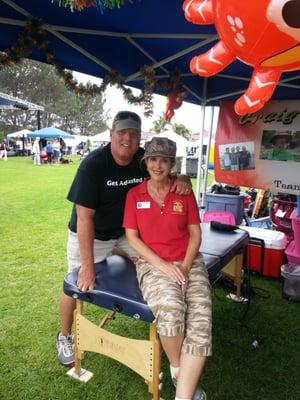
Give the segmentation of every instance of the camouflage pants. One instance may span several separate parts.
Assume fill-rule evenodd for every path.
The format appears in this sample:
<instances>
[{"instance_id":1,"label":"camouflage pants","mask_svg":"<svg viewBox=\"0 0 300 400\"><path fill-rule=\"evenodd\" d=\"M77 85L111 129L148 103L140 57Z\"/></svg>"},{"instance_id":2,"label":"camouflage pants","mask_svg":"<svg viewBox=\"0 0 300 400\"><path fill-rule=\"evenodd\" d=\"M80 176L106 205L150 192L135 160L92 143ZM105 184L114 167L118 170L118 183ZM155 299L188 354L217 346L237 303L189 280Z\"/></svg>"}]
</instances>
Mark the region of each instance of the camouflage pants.
<instances>
[{"instance_id":1,"label":"camouflage pants","mask_svg":"<svg viewBox=\"0 0 300 400\"><path fill-rule=\"evenodd\" d=\"M137 263L137 275L140 287L143 295L155 317L158 334L164 336L171 336L184 335L184 339L182 347L182 352L196 356L210 356L212 352L211 335L212 320L211 313L211 290L207 272L202 256L200 254L194 261L189 273L187 289L184 297L183 295L180 286L157 268L151 265L143 259L139 259ZM180 263L176 263L179 268Z\"/></svg>"}]
</instances>

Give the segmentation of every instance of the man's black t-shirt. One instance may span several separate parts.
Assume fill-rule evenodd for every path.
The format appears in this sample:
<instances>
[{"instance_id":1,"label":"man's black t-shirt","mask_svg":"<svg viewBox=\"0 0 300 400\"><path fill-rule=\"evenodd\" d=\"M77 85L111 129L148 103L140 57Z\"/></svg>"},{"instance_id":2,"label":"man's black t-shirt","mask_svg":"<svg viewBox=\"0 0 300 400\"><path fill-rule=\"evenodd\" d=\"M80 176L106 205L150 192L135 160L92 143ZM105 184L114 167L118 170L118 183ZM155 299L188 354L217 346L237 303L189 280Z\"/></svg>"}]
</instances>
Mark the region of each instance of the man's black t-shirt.
<instances>
[{"instance_id":1,"label":"man's black t-shirt","mask_svg":"<svg viewBox=\"0 0 300 400\"><path fill-rule=\"evenodd\" d=\"M112 157L110 143L108 145L92 152L83 160L79 168L72 184L67 198L74 203L69 225L69 229L74 232L77 232L77 217L75 204L96 210L94 220L95 238L101 240L115 239L119 237L124 233L124 229L122 228L124 207L127 193L129 189L143 181L147 171L141 167L141 159L145 151L140 148L134 157L132 162L127 166L119 166Z\"/></svg>"}]
</instances>

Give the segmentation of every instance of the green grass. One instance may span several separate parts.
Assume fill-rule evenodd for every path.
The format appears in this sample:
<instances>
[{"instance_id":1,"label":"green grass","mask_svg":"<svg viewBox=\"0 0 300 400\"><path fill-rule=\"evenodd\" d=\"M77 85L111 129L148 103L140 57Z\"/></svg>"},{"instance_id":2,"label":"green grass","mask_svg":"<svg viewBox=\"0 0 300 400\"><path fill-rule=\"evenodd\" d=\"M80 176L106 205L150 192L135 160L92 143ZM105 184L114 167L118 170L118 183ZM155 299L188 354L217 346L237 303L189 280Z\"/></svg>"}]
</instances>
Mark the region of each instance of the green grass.
<instances>
[{"instance_id":1,"label":"green grass","mask_svg":"<svg viewBox=\"0 0 300 400\"><path fill-rule=\"evenodd\" d=\"M65 248L67 225L72 205L65 198L79 161L75 159L74 164L55 166L43 165L39 167L33 166L30 158L20 157L0 162L0 241L1 245L0 258L0 400L145 400L150 398L142 378L117 362L96 354L87 354L82 366L94 372L94 378L86 385L73 380L65 375L66 370L56 362L55 338L58 328L58 302L66 267ZM202 377L202 382L210 400L300 400L299 362L300 356L300 318L299 305L282 299L280 282L257 277L252 279L252 284L262 290L256 289L246 319L246 327L242 327L239 320L246 306L226 300L223 288L215 288L213 296L213 329L214 355L208 361ZM148 336L148 324L120 316L110 327L113 331L143 338ZM164 383L162 396L165 400L174 399L174 390L169 378L167 361L163 359ZM99 320L105 311L87 304L86 311L91 319ZM255 351L249 351L254 335L263 335L266 341Z\"/></svg>"}]
</instances>

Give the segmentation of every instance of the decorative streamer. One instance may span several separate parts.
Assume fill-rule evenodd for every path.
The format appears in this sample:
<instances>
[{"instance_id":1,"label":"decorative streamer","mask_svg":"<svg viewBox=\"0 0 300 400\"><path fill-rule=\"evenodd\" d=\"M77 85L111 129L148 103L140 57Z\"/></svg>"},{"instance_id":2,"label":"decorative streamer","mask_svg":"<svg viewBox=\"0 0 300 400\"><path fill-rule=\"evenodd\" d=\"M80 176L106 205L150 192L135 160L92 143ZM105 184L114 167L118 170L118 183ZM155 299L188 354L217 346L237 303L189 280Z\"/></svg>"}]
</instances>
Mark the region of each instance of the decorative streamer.
<instances>
[{"instance_id":1,"label":"decorative streamer","mask_svg":"<svg viewBox=\"0 0 300 400\"><path fill-rule=\"evenodd\" d=\"M86 8L98 8L102 9L107 8L111 9L115 8L119 8L124 5L125 1L126 0L52 0L52 3L56 3L60 6L71 9L71 11L78 10L76 11L81 11ZM132 1L128 0L128 2L132 3Z\"/></svg>"},{"instance_id":2,"label":"decorative streamer","mask_svg":"<svg viewBox=\"0 0 300 400\"><path fill-rule=\"evenodd\" d=\"M151 66L144 66L141 70L141 74L144 79L144 87L139 95L134 95L132 89L125 86L124 81L121 75L118 71L113 69L108 72L103 79L101 85L97 85L88 83L86 85L80 84L74 78L71 72L66 70L55 61L55 56L51 48L47 38L47 34L43 27L42 19L34 18L27 22L23 31L19 36L15 45L5 53L0 53L0 68L5 66L11 67L21 62L23 58L29 57L35 45L45 52L47 63L54 65L56 73L62 78L68 89L78 95L89 96L99 95L104 93L108 85L114 85L121 89L124 97L130 104L144 106L144 112L145 116L150 116L153 112L153 94L155 90L164 90L168 92L176 90L181 93L183 91L180 82L180 72L177 71L170 74L169 78L165 79L156 79L155 74L155 69Z\"/></svg>"}]
</instances>

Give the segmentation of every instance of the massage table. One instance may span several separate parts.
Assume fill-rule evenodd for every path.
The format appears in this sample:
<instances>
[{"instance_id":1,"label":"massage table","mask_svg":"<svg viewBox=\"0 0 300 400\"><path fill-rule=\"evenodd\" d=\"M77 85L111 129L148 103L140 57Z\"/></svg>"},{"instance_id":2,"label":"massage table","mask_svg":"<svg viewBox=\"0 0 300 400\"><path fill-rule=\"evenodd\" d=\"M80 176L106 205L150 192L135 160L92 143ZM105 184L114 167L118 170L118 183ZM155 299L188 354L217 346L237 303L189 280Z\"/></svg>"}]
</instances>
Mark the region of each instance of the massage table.
<instances>
[{"instance_id":1,"label":"massage table","mask_svg":"<svg viewBox=\"0 0 300 400\"><path fill-rule=\"evenodd\" d=\"M95 288L82 293L77 286L77 272L68 273L64 280L64 293L76 299L76 309L74 313L74 331L75 365L67 374L81 381L86 382L94 375L80 366L85 352L94 352L105 355L118 361L127 366L143 377L148 385L148 389L152 396L152 400L159 400L159 394L161 387L161 346L156 330L153 314L144 300L140 291L136 277L135 267L131 261L116 255L112 255L102 262L95 264L96 277ZM203 255L206 267L208 271L210 282L214 283L218 278L222 269L232 263L242 269L242 253L249 240L248 233L239 229L232 232L222 232L211 229L209 224L201 224L202 230L202 242L200 250ZM145 321L150 324L149 340L138 340L114 334L105 329L106 324L116 318L118 313L137 319ZM83 302L88 302L111 311L102 320L99 326L89 321L83 314Z\"/></svg>"}]
</instances>

